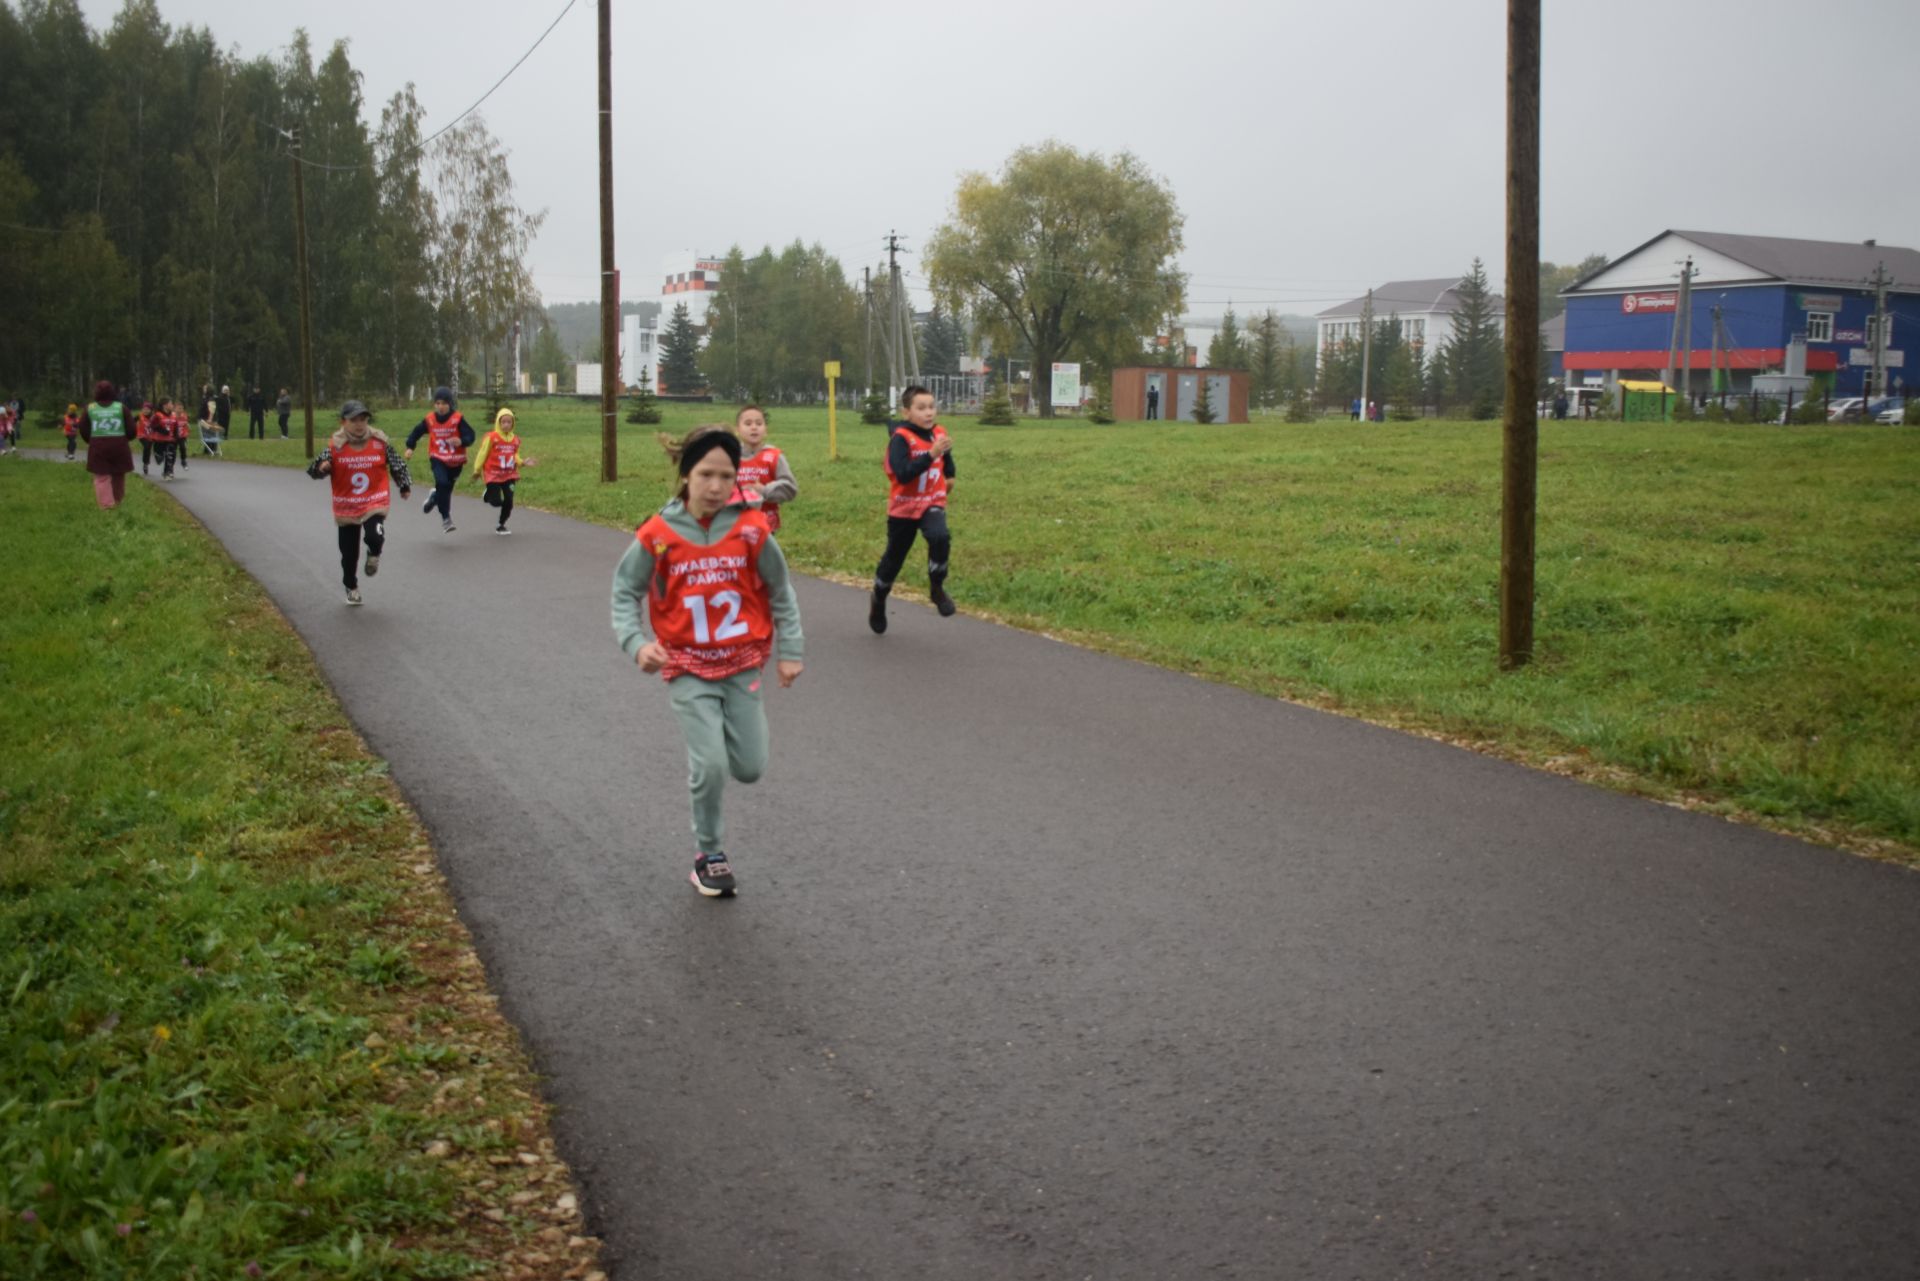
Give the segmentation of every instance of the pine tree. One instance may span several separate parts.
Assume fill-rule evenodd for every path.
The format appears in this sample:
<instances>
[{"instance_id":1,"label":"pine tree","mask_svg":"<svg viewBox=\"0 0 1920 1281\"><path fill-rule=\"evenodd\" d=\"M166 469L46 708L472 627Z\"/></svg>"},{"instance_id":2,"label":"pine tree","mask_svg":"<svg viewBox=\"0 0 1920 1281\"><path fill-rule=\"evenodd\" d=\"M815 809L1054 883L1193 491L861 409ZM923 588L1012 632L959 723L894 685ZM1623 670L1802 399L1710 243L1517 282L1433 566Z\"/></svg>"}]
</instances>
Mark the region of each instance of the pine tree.
<instances>
[{"instance_id":1,"label":"pine tree","mask_svg":"<svg viewBox=\"0 0 1920 1281\"><path fill-rule=\"evenodd\" d=\"M1111 375L1095 373L1093 377L1093 397L1088 407L1087 416L1090 422L1101 425L1110 424L1116 421L1112 405L1112 390Z\"/></svg>"},{"instance_id":2,"label":"pine tree","mask_svg":"<svg viewBox=\"0 0 1920 1281\"><path fill-rule=\"evenodd\" d=\"M1473 418L1492 418L1498 413L1504 383L1504 357L1500 321L1495 309L1482 260L1475 258L1470 271L1457 288L1459 304L1453 315L1451 332L1440 354L1453 404L1466 408Z\"/></svg>"},{"instance_id":3,"label":"pine tree","mask_svg":"<svg viewBox=\"0 0 1920 1281\"><path fill-rule=\"evenodd\" d=\"M1234 311L1230 306L1225 313L1221 327L1209 344L1205 362L1208 367L1224 369L1244 369L1247 365L1247 355Z\"/></svg>"},{"instance_id":4,"label":"pine tree","mask_svg":"<svg viewBox=\"0 0 1920 1281\"><path fill-rule=\"evenodd\" d=\"M1193 421L1203 424L1213 424L1216 420L1216 415L1211 396L1211 377L1201 376L1198 380L1198 392L1192 408Z\"/></svg>"},{"instance_id":5,"label":"pine tree","mask_svg":"<svg viewBox=\"0 0 1920 1281\"><path fill-rule=\"evenodd\" d=\"M985 425L1014 425L1016 421L1011 399L1005 386L1000 380L990 378L989 386L982 402L978 422Z\"/></svg>"},{"instance_id":6,"label":"pine tree","mask_svg":"<svg viewBox=\"0 0 1920 1281\"><path fill-rule=\"evenodd\" d=\"M876 384L869 391L862 403L861 422L876 425L886 425L890 420L890 409L885 388Z\"/></svg>"},{"instance_id":7,"label":"pine tree","mask_svg":"<svg viewBox=\"0 0 1920 1281\"><path fill-rule=\"evenodd\" d=\"M675 395L696 395L705 390L707 385L699 366L699 339L686 305L683 301L675 305L668 326L660 337L659 360L659 376L662 390Z\"/></svg>"},{"instance_id":8,"label":"pine tree","mask_svg":"<svg viewBox=\"0 0 1920 1281\"><path fill-rule=\"evenodd\" d=\"M662 414L652 389L651 374L643 367L631 407L624 420L633 424L659 424L662 420Z\"/></svg>"},{"instance_id":9,"label":"pine tree","mask_svg":"<svg viewBox=\"0 0 1920 1281\"><path fill-rule=\"evenodd\" d=\"M1286 420L1290 423L1308 423L1314 421L1314 414L1308 389L1303 381L1295 384L1287 403Z\"/></svg>"},{"instance_id":10,"label":"pine tree","mask_svg":"<svg viewBox=\"0 0 1920 1281\"><path fill-rule=\"evenodd\" d=\"M1268 409L1281 404L1283 386L1289 363L1283 342L1286 336L1275 313L1269 310L1255 320L1250 329L1252 344L1250 353L1251 393L1253 404Z\"/></svg>"}]
</instances>

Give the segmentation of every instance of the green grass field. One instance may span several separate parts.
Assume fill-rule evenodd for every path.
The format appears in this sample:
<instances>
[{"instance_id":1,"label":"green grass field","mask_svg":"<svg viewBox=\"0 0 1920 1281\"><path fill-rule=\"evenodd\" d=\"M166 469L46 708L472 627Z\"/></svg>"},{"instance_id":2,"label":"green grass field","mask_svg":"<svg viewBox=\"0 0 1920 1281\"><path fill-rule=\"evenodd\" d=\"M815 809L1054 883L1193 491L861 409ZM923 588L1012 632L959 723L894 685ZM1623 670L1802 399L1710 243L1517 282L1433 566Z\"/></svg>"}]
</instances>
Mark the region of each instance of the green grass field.
<instances>
[{"instance_id":1,"label":"green grass field","mask_svg":"<svg viewBox=\"0 0 1920 1281\"><path fill-rule=\"evenodd\" d=\"M510 1260L543 1277L592 1261L593 1242L565 1245L579 1218L556 1204L567 1190L525 1057L497 1009L438 876L423 832L357 738L306 651L256 585L172 501L136 482L121 510L100 512L80 467L5 459L0 474L12 562L0 589L0 1027L0 1275L9 1278L410 1278L508 1274Z\"/></svg>"},{"instance_id":2,"label":"green grass field","mask_svg":"<svg viewBox=\"0 0 1920 1281\"><path fill-rule=\"evenodd\" d=\"M1903 429L1548 423L1541 430L1536 663L1515 675L1495 671L1501 434L1497 423L1189 425L1028 421L999 429L951 419L961 473L950 510L955 536L953 591L964 609L1216 680L1454 739L1615 785L1755 818L1822 839L1913 861L1920 844L1920 434ZM771 438L788 453L802 489L780 537L792 561L809 571L864 583L883 542L883 429L839 415L840 462L829 460L825 410L776 409ZM539 460L521 484L520 503L630 528L668 496L669 472L648 428L620 423L620 482L600 484L597 407L573 401L524 401L519 408L526 453ZM300 463L300 444L234 442L234 458ZM731 414L721 407L674 406L664 430ZM386 413L382 426L402 437L418 411ZM911 563L902 594L921 582Z\"/></svg>"}]
</instances>

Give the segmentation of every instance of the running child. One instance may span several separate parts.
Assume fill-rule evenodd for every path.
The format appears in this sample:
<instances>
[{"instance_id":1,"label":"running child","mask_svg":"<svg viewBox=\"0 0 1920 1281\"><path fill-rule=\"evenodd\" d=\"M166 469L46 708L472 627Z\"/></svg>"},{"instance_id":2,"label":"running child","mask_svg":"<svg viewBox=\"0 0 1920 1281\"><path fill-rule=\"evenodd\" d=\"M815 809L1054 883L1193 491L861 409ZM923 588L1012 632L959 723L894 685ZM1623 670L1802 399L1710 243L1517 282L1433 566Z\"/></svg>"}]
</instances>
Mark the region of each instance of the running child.
<instances>
[{"instance_id":1,"label":"running child","mask_svg":"<svg viewBox=\"0 0 1920 1281\"><path fill-rule=\"evenodd\" d=\"M666 682L687 746L695 855L690 881L706 897L732 895L737 883L724 848L723 791L728 774L743 784L759 780L766 766L769 732L761 699L763 667L776 652L779 686L789 688L802 671L803 640L797 603L785 561L764 515L732 500L739 459L740 441L720 424L696 428L677 443L661 437L682 481L676 498L642 524L615 572L612 588L612 627L623 650L645 673L658 672Z\"/></svg>"},{"instance_id":2,"label":"running child","mask_svg":"<svg viewBox=\"0 0 1920 1281\"><path fill-rule=\"evenodd\" d=\"M412 429L406 440L406 454L409 460L421 436L429 436L429 455L435 487L422 509L429 514L438 508L442 517L443 532L452 533L456 529L449 510L453 489L467 460L467 450L475 441L475 432L456 409L453 394L449 388L442 386L434 390L432 412Z\"/></svg>"},{"instance_id":3,"label":"running child","mask_svg":"<svg viewBox=\"0 0 1920 1281\"><path fill-rule=\"evenodd\" d=\"M70 403L62 419L62 429L65 440L65 455L63 461L72 462L75 457L79 425L81 415L77 403Z\"/></svg>"},{"instance_id":4,"label":"running child","mask_svg":"<svg viewBox=\"0 0 1920 1281\"><path fill-rule=\"evenodd\" d=\"M901 397L906 419L891 422L888 450L883 466L891 484L887 513L887 546L877 566L870 599L869 626L878 635L887 630L886 600L917 535L924 536L928 551L929 597L942 617L952 617L957 607L945 590L951 543L945 514L950 487L957 474L950 436L936 420L934 395L924 387L909 386Z\"/></svg>"},{"instance_id":5,"label":"running child","mask_svg":"<svg viewBox=\"0 0 1920 1281\"><path fill-rule=\"evenodd\" d=\"M748 506L758 508L767 517L770 529L776 532L781 528L780 505L797 499L797 484L782 451L766 442L768 426L764 411L758 405L748 405L737 411L733 432L741 441L741 458L737 482L739 492Z\"/></svg>"},{"instance_id":6,"label":"running child","mask_svg":"<svg viewBox=\"0 0 1920 1281\"><path fill-rule=\"evenodd\" d=\"M364 571L369 578L377 575L384 545L385 521L391 507L389 478L398 487L403 502L411 496L409 465L381 431L374 430L372 412L360 400L348 400L340 411L340 426L307 469L311 478L329 477L347 606L363 604L356 572L363 540L366 552Z\"/></svg>"},{"instance_id":7,"label":"running child","mask_svg":"<svg viewBox=\"0 0 1920 1281\"><path fill-rule=\"evenodd\" d=\"M175 415L173 401L163 398L156 410L152 431L155 451L161 463L163 481L171 481L174 471L176 455L182 451L178 443L178 421Z\"/></svg>"},{"instance_id":8,"label":"running child","mask_svg":"<svg viewBox=\"0 0 1920 1281\"><path fill-rule=\"evenodd\" d=\"M167 405L169 412L170 435L174 448L174 458L178 468L183 475L187 468L190 454L191 427L186 404L182 401L168 401Z\"/></svg>"},{"instance_id":9,"label":"running child","mask_svg":"<svg viewBox=\"0 0 1920 1281\"><path fill-rule=\"evenodd\" d=\"M141 471L143 476L150 475L150 467L162 427L157 418L154 405L149 401L143 401L135 420L135 435L141 446Z\"/></svg>"},{"instance_id":10,"label":"running child","mask_svg":"<svg viewBox=\"0 0 1920 1281\"><path fill-rule=\"evenodd\" d=\"M485 482L484 502L500 509L495 533L506 536L512 532L508 527L514 504L514 493L521 466L534 466L538 461L521 453L521 440L515 432L515 417L511 409L502 408L496 416L494 427L481 439L475 460L476 482Z\"/></svg>"},{"instance_id":11,"label":"running child","mask_svg":"<svg viewBox=\"0 0 1920 1281\"><path fill-rule=\"evenodd\" d=\"M14 451L13 411L10 403L0 402L0 455Z\"/></svg>"}]
</instances>

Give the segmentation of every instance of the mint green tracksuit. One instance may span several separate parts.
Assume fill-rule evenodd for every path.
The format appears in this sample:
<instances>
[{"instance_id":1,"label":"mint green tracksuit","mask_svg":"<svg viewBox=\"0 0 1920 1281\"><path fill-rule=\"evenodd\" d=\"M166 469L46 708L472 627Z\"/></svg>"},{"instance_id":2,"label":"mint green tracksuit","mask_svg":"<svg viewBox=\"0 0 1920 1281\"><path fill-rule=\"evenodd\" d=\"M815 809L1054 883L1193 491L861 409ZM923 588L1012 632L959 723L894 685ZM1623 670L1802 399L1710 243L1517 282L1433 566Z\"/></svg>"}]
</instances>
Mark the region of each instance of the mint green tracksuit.
<instances>
[{"instance_id":1,"label":"mint green tracksuit","mask_svg":"<svg viewBox=\"0 0 1920 1281\"><path fill-rule=\"evenodd\" d=\"M669 682L670 697L687 745L693 833L699 854L724 853L723 792L728 775L745 784L757 781L765 770L768 752L768 729L761 697L762 670L753 669L715 681L684 673ZM636 538L620 561L613 578L611 605L613 631L631 662L650 638L646 609L654 562L653 553ZM770 536L759 554L758 565L776 630L775 660L802 660L803 640L797 603L782 551ZM704 529L677 498L661 514L678 534L697 545L712 545L730 532L744 506L724 507Z\"/></svg>"}]
</instances>

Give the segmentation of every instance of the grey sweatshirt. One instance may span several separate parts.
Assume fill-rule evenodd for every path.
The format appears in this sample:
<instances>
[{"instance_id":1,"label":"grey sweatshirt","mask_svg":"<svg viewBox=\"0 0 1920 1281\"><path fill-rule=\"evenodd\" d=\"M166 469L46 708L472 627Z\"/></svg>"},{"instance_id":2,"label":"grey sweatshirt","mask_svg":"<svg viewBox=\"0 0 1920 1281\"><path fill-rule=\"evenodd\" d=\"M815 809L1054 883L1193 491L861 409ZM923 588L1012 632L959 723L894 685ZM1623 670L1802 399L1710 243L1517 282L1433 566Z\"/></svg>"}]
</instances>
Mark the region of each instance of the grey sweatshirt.
<instances>
[{"instance_id":1,"label":"grey sweatshirt","mask_svg":"<svg viewBox=\"0 0 1920 1281\"><path fill-rule=\"evenodd\" d=\"M613 577L611 600L611 626L623 651L632 660L651 638L646 605L656 561L651 551L635 537L618 564ZM780 546L769 536L758 557L759 574L766 587L776 634L776 660L802 661L804 641L796 598ZM677 497L660 512L675 532L697 546L711 546L730 532L745 508L739 505L724 507L704 529Z\"/></svg>"}]
</instances>

